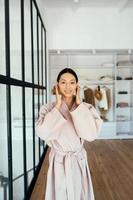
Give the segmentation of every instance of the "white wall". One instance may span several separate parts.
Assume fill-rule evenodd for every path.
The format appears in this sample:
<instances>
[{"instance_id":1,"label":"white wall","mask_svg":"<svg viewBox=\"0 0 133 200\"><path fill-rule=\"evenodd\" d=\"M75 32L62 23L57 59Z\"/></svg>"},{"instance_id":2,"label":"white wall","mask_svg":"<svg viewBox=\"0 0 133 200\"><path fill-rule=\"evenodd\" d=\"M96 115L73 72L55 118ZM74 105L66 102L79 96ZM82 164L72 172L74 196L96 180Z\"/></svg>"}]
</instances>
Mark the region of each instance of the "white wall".
<instances>
[{"instance_id":1,"label":"white wall","mask_svg":"<svg viewBox=\"0 0 133 200\"><path fill-rule=\"evenodd\" d=\"M46 7L38 0L38 3L45 22L48 35L48 48L51 49L108 49L129 48L133 48L133 7L120 10L120 8L110 8L106 7L102 8L101 7L97 8L92 7L88 8L83 7L75 9L69 8L61 8Z\"/></svg>"}]
</instances>

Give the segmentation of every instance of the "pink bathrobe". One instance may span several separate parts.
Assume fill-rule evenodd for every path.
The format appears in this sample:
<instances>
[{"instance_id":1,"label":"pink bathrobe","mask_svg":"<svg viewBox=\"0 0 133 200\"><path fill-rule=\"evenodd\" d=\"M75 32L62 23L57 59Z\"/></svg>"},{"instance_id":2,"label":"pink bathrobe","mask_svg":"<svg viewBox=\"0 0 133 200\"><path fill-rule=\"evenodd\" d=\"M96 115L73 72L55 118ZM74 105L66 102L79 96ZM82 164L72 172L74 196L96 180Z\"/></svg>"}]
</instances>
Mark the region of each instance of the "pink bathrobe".
<instances>
[{"instance_id":1,"label":"pink bathrobe","mask_svg":"<svg viewBox=\"0 0 133 200\"><path fill-rule=\"evenodd\" d=\"M83 146L84 140L91 141L95 140L97 138L101 128L102 122L94 107L90 104L82 103L77 107L75 103L73 105L70 111L67 106L63 101L60 111L54 107L55 103L48 104L46 105L42 105L40 109L40 115L38 120L36 124L36 129L37 135L47 143L51 148L49 159L49 167L47 176L47 180L46 193L45 200L94 200L94 196L93 189L87 158L86 152Z\"/></svg>"}]
</instances>

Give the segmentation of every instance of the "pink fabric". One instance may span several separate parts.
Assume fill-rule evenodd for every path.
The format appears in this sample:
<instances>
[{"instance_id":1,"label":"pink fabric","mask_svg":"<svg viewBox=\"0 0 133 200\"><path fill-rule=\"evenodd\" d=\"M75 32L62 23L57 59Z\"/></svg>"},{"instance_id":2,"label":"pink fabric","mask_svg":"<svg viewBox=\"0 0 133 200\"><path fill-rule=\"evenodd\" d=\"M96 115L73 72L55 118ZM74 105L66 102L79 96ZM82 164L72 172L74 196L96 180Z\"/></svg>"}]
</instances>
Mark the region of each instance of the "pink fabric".
<instances>
[{"instance_id":1,"label":"pink fabric","mask_svg":"<svg viewBox=\"0 0 133 200\"><path fill-rule=\"evenodd\" d=\"M95 140L98 136L100 132L102 121L97 113L95 109L92 105L85 103L81 103L77 108L74 103L70 112L67 106L64 101L61 108L59 112L54 106L56 104L54 103L47 105L43 105L40 110L40 116L36 124L36 130L37 134L41 139L45 140L47 144L51 147L49 158L49 167L47 177L47 183L45 200L94 200L94 196L93 189L87 158L86 152L83 146L84 140L91 141Z\"/></svg>"}]
</instances>

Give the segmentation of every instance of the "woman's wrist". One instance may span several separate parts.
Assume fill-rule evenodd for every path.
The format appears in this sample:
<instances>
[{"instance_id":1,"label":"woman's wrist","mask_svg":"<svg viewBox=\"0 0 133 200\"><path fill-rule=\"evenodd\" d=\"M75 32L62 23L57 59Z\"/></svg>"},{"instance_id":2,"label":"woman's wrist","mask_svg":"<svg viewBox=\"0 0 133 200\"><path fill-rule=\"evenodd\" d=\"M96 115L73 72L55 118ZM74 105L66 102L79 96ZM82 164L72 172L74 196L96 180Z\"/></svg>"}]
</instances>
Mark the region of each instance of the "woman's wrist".
<instances>
[{"instance_id":1,"label":"woman's wrist","mask_svg":"<svg viewBox=\"0 0 133 200\"><path fill-rule=\"evenodd\" d=\"M81 100L80 102L77 102L77 106L79 106L81 104Z\"/></svg>"},{"instance_id":2,"label":"woman's wrist","mask_svg":"<svg viewBox=\"0 0 133 200\"><path fill-rule=\"evenodd\" d=\"M81 99L79 98L77 98L76 101L77 106L79 106L81 103Z\"/></svg>"}]
</instances>

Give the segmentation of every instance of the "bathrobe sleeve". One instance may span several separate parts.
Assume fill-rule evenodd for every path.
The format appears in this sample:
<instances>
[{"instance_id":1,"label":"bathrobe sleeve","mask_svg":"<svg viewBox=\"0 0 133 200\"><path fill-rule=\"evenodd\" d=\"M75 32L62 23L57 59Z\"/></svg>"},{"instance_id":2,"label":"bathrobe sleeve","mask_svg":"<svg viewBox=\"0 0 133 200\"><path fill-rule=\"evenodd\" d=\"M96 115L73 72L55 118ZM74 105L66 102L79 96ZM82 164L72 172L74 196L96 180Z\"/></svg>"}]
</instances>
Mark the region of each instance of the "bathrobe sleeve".
<instances>
[{"instance_id":1,"label":"bathrobe sleeve","mask_svg":"<svg viewBox=\"0 0 133 200\"><path fill-rule=\"evenodd\" d=\"M95 108L90 104L89 104L82 102L74 111L70 112L71 114L74 125L75 128L78 135L83 139L88 141L92 141L96 139L98 136L100 132L103 120L102 122L102 120L98 114Z\"/></svg>"},{"instance_id":2,"label":"bathrobe sleeve","mask_svg":"<svg viewBox=\"0 0 133 200\"><path fill-rule=\"evenodd\" d=\"M37 136L41 138L41 139L47 141L45 142L52 140L57 139L59 135L60 134L63 127L63 125L66 121L65 119L59 111L54 107L51 109L49 109L47 105L42 105L39 112L39 117L36 123L36 132Z\"/></svg>"}]
</instances>

